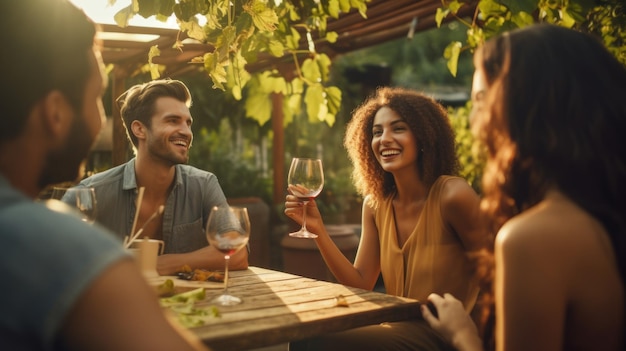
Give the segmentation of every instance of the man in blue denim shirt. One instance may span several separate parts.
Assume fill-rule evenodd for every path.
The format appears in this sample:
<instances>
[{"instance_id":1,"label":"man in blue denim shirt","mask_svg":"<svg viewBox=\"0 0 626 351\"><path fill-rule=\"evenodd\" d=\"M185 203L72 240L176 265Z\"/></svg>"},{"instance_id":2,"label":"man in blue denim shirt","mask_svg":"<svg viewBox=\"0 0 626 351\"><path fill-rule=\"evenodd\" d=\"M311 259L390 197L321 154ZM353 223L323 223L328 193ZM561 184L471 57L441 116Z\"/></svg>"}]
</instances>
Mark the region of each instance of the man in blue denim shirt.
<instances>
[{"instance_id":1,"label":"man in blue denim shirt","mask_svg":"<svg viewBox=\"0 0 626 351\"><path fill-rule=\"evenodd\" d=\"M84 179L79 186L89 186L95 189L98 206L97 221L123 238L131 232L136 211L136 203L139 187L145 188L140 207L135 230L141 227L163 205L164 213L147 224L141 236L164 240L165 244L164 254L158 257L157 270L161 275L169 275L181 270L181 266L188 265L192 268L223 269L224 255L208 245L204 229L212 206L227 205L226 199L215 175L185 164L188 160L188 151L191 146L193 137L191 127L193 120L190 113L191 97L188 88L179 80L163 79L133 86L117 99L129 139L137 156L126 163ZM247 269L247 250L241 250L232 256L229 266L235 269Z\"/></svg>"}]
</instances>

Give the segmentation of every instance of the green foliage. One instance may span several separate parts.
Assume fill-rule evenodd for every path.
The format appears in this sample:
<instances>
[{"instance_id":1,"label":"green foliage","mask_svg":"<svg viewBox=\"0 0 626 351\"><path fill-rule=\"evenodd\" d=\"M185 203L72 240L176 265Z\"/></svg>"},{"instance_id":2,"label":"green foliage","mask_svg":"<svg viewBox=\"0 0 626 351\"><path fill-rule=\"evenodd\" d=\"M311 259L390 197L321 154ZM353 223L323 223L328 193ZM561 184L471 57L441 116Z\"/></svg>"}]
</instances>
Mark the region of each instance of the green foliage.
<instances>
[{"instance_id":1,"label":"green foliage","mask_svg":"<svg viewBox=\"0 0 626 351\"><path fill-rule=\"evenodd\" d=\"M344 212L350 209L351 202L358 196L351 178L352 167L345 167L338 170L330 169L325 171L325 177L324 190L315 201L323 217Z\"/></svg>"},{"instance_id":2,"label":"green foliage","mask_svg":"<svg viewBox=\"0 0 626 351\"><path fill-rule=\"evenodd\" d=\"M283 111L287 121L302 110L299 104L305 104L310 121L324 122L331 126L335 123L335 117L341 102L341 90L328 85L330 60L327 56L316 52L314 38L335 42L338 33L327 31L327 21L355 9L365 18L367 0L334 0L312 1L286 0L277 1L257 0L133 0L132 4L116 13L115 18L118 25L124 27L133 16L138 15L145 17L155 15L157 19L165 20L172 15L176 16L180 29L190 37L213 46L215 50L193 60L198 63L202 63L215 88L230 92L236 100L243 99L244 90L248 89L247 98L255 102L263 101L270 94L279 92L287 96ZM271 58L282 58L284 63L290 61L295 65L297 73L296 79L271 68L250 75L246 70L246 65ZM260 108L247 101L246 115L262 125L268 121L272 111L272 104L263 104ZM306 41L309 50L299 50L302 36ZM153 79L159 76L159 70L151 64L151 72ZM269 79L276 80L270 89L263 85ZM151 50L150 59L158 55L158 50ZM198 18L206 19L206 24L200 25ZM183 48L183 42L178 42L173 46Z\"/></svg>"},{"instance_id":3,"label":"green foliage","mask_svg":"<svg viewBox=\"0 0 626 351\"><path fill-rule=\"evenodd\" d=\"M467 102L465 106L457 108L448 108L448 113L452 127L455 131L456 150L459 161L461 165L460 176L466 179L477 192L480 193L480 184L482 175L482 171L485 163L485 154L478 150L472 133L470 129L469 118L471 111L471 102Z\"/></svg>"},{"instance_id":4,"label":"green foliage","mask_svg":"<svg viewBox=\"0 0 626 351\"><path fill-rule=\"evenodd\" d=\"M237 131L232 128L227 119L222 119L218 129L210 130L204 127L194 135L193 146L190 150L190 159L189 163L199 168L210 171L216 175L224 192L227 197L238 197L257 196L262 198L267 203L271 203L272 181L268 176L263 174L262 168L258 167L256 159L257 155L253 152L254 148L249 139L237 138Z\"/></svg>"},{"instance_id":5,"label":"green foliage","mask_svg":"<svg viewBox=\"0 0 626 351\"><path fill-rule=\"evenodd\" d=\"M524 27L539 22L545 22L579 30L594 33L601 37L605 45L622 63L626 65L626 5L623 0L571 0L567 1L547 0L479 0L477 7L477 14L470 20L456 17L458 10L464 6L469 6L469 1L444 1L442 8L437 9L436 20L439 27L446 16L454 16L467 27L465 46L460 48L460 42L451 42L444 52L444 56L448 61L449 70L455 77L457 62L461 51L473 52L476 47L486 40L505 31Z\"/></svg>"}]
</instances>

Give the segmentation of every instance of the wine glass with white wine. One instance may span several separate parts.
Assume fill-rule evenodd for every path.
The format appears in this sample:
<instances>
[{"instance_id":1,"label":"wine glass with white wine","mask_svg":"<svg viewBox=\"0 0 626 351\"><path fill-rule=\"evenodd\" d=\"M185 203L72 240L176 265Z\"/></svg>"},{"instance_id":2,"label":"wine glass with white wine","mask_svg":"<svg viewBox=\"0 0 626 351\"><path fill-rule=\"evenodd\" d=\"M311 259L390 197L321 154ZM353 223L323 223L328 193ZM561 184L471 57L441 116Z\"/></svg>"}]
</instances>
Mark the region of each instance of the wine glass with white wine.
<instances>
[{"instance_id":1,"label":"wine glass with white wine","mask_svg":"<svg viewBox=\"0 0 626 351\"><path fill-rule=\"evenodd\" d=\"M306 227L306 204L320 194L323 188L324 182L324 175L321 159L303 158L293 158L288 175L288 187L289 191L303 202L303 221L300 230L288 234L293 237L304 238L317 238L316 234L310 232Z\"/></svg>"},{"instance_id":2,"label":"wine glass with white wine","mask_svg":"<svg viewBox=\"0 0 626 351\"><path fill-rule=\"evenodd\" d=\"M224 254L225 262L224 287L223 292L212 300L213 303L224 306L238 304L242 302L241 298L228 293L228 268L230 256L246 246L248 242L250 233L250 223L247 209L243 207L223 206L216 206L211 209L206 228L206 232L207 238L211 246Z\"/></svg>"}]
</instances>

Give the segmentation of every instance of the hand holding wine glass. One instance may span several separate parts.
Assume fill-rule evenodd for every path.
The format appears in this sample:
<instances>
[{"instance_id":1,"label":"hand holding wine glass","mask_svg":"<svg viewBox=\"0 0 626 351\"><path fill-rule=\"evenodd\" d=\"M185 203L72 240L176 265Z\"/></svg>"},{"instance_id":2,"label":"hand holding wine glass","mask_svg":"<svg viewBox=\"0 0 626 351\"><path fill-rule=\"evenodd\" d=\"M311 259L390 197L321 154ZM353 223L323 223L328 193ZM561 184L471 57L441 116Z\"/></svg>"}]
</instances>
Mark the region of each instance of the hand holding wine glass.
<instances>
[{"instance_id":1,"label":"hand holding wine glass","mask_svg":"<svg viewBox=\"0 0 626 351\"><path fill-rule=\"evenodd\" d=\"M299 158L293 158L288 175L288 185L289 191L303 202L303 220L301 229L295 232L289 233L289 236L303 238L316 238L317 235L308 231L306 227L306 206L308 202L318 196L322 191L324 183L324 175L321 159Z\"/></svg>"},{"instance_id":2,"label":"hand holding wine glass","mask_svg":"<svg viewBox=\"0 0 626 351\"><path fill-rule=\"evenodd\" d=\"M50 198L65 202L73 208L76 209L82 221L91 224L95 222L96 217L97 205L95 193L94 189L90 187L76 187L70 188L54 187Z\"/></svg>"},{"instance_id":3,"label":"hand holding wine glass","mask_svg":"<svg viewBox=\"0 0 626 351\"><path fill-rule=\"evenodd\" d=\"M206 231L207 238L211 246L224 254L225 260L224 288L222 293L211 301L219 305L233 305L241 303L241 298L228 294L228 267L230 256L246 246L249 239L250 231L250 223L247 209L242 207L220 206L215 206L212 209L207 222Z\"/></svg>"}]
</instances>

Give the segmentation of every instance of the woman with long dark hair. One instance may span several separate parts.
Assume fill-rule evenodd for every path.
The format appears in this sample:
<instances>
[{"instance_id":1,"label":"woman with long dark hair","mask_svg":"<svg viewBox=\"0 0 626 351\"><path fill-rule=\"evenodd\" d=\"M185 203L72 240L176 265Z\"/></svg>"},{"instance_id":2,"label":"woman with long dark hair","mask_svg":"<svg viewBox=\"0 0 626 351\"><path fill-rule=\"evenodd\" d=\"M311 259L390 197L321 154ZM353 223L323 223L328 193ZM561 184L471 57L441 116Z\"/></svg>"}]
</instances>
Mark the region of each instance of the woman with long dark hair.
<instances>
[{"instance_id":1,"label":"woman with long dark hair","mask_svg":"<svg viewBox=\"0 0 626 351\"><path fill-rule=\"evenodd\" d=\"M483 337L485 347L500 350L620 350L624 349L626 249L626 68L593 36L553 25L540 24L503 34L486 42L475 54L475 70L472 96L474 107L472 129L487 150L488 158L483 180L482 209L489 219L494 236L493 261L495 269L484 269L483 281L492 283L491 303L495 306L495 324L484 329L495 337ZM438 310L438 319L423 308L424 318L460 350L478 350L483 348L475 327L458 306L458 301L450 294L429 296Z\"/></svg>"}]
</instances>

